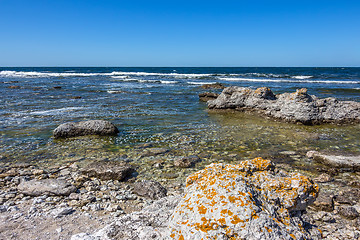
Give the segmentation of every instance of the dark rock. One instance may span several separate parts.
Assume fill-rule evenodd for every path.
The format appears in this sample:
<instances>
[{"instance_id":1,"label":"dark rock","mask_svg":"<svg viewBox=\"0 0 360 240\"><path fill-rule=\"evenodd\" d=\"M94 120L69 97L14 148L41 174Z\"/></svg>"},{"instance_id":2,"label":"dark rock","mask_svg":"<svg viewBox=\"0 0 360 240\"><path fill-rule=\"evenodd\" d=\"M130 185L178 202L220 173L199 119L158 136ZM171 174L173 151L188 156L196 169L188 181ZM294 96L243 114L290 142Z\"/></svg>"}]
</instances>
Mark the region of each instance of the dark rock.
<instances>
[{"instance_id":1,"label":"dark rock","mask_svg":"<svg viewBox=\"0 0 360 240\"><path fill-rule=\"evenodd\" d=\"M95 177L102 180L118 180L120 181L131 175L135 170L134 169L131 165L121 162L95 162L90 164L81 170L82 174L86 175L88 177Z\"/></svg>"},{"instance_id":2,"label":"dark rock","mask_svg":"<svg viewBox=\"0 0 360 240\"><path fill-rule=\"evenodd\" d=\"M21 87L19 86L10 86L7 88L12 89L19 89Z\"/></svg>"},{"instance_id":3,"label":"dark rock","mask_svg":"<svg viewBox=\"0 0 360 240\"><path fill-rule=\"evenodd\" d=\"M64 180L58 179L43 179L41 180L35 180L25 181L21 182L18 186L18 190L22 193L26 195L34 196L47 195L66 195L66 196L73 192L77 190L75 186L72 185L68 182Z\"/></svg>"},{"instance_id":4,"label":"dark rock","mask_svg":"<svg viewBox=\"0 0 360 240\"><path fill-rule=\"evenodd\" d=\"M155 156L169 152L169 149L163 148L147 148L141 155L141 157L144 157Z\"/></svg>"},{"instance_id":5,"label":"dark rock","mask_svg":"<svg viewBox=\"0 0 360 240\"><path fill-rule=\"evenodd\" d=\"M59 86L55 86L52 88L57 89L61 89L63 87Z\"/></svg>"},{"instance_id":6,"label":"dark rock","mask_svg":"<svg viewBox=\"0 0 360 240\"><path fill-rule=\"evenodd\" d=\"M160 183L153 181L144 181L140 182L135 182L134 184L134 188L133 192L140 196L147 197L153 199L153 200L158 199L165 197L166 197L167 193L167 191Z\"/></svg>"},{"instance_id":7,"label":"dark rock","mask_svg":"<svg viewBox=\"0 0 360 240\"><path fill-rule=\"evenodd\" d=\"M79 96L75 96L71 97L71 99L81 99L83 97Z\"/></svg>"},{"instance_id":8,"label":"dark rock","mask_svg":"<svg viewBox=\"0 0 360 240\"><path fill-rule=\"evenodd\" d=\"M201 87L201 88L206 89L224 89L225 87L223 84L219 83L213 83L211 84L203 84Z\"/></svg>"},{"instance_id":9,"label":"dark rock","mask_svg":"<svg viewBox=\"0 0 360 240\"><path fill-rule=\"evenodd\" d=\"M347 219L352 220L359 217L359 214L355 208L350 206L341 206L339 209L339 214L343 217Z\"/></svg>"},{"instance_id":10,"label":"dark rock","mask_svg":"<svg viewBox=\"0 0 360 240\"><path fill-rule=\"evenodd\" d=\"M115 135L120 132L119 131L116 126L111 123L112 122L101 120L88 120L90 121L86 121L74 123L71 122L62 124L57 127L54 131L53 134L55 138L63 138L80 136L89 135Z\"/></svg>"},{"instance_id":11,"label":"dark rock","mask_svg":"<svg viewBox=\"0 0 360 240\"><path fill-rule=\"evenodd\" d=\"M320 192L317 198L313 204L312 203L311 208L316 210L321 211L332 212L334 208L333 203L333 197L332 195L328 193Z\"/></svg>"},{"instance_id":12,"label":"dark rock","mask_svg":"<svg viewBox=\"0 0 360 240\"><path fill-rule=\"evenodd\" d=\"M199 99L204 102L208 102L207 101L216 99L219 95L218 93L204 92L206 93L200 93L199 95Z\"/></svg>"},{"instance_id":13,"label":"dark rock","mask_svg":"<svg viewBox=\"0 0 360 240\"><path fill-rule=\"evenodd\" d=\"M360 170L360 155L356 156L345 156L341 155L329 154L322 153L315 151L310 151L308 152L307 152L306 156L315 160L316 161L335 167L342 168L348 168L348 170L356 170L356 171Z\"/></svg>"},{"instance_id":14,"label":"dark rock","mask_svg":"<svg viewBox=\"0 0 360 240\"><path fill-rule=\"evenodd\" d=\"M214 100L208 101L208 109L233 109L252 112L257 112L264 116L270 117L283 120L289 122L297 123L297 122L309 125L324 123L360 123L360 102L348 101L339 101L334 98L319 99L315 96L310 96L305 88L299 89L294 93L285 93L275 96L269 88L261 88L254 90L253 89L242 87L233 86L225 88L221 94Z\"/></svg>"},{"instance_id":15,"label":"dark rock","mask_svg":"<svg viewBox=\"0 0 360 240\"><path fill-rule=\"evenodd\" d=\"M176 167L185 168L191 167L192 165L200 160L201 159L197 156L191 155L193 156L183 157L184 158L174 160L174 164Z\"/></svg>"}]
</instances>

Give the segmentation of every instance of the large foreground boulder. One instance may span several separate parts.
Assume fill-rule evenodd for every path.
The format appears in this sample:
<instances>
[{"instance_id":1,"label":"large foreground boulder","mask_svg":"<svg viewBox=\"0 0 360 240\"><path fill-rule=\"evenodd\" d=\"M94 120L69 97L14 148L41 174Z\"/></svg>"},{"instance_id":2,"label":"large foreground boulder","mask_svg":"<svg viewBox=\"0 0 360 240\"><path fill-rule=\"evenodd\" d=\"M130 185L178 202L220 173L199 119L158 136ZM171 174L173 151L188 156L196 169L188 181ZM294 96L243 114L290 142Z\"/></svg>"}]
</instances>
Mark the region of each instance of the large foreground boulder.
<instances>
[{"instance_id":1,"label":"large foreground boulder","mask_svg":"<svg viewBox=\"0 0 360 240\"><path fill-rule=\"evenodd\" d=\"M334 98L319 99L315 96L308 94L306 88L299 89L294 93L284 93L275 96L269 88L263 87L255 90L243 87L232 86L224 89L217 99L208 101L208 109L234 109L244 111L257 112L265 116L283 120L290 122L299 122L305 124L336 123L360 123L360 102L348 101L339 101Z\"/></svg>"},{"instance_id":2,"label":"large foreground boulder","mask_svg":"<svg viewBox=\"0 0 360 240\"><path fill-rule=\"evenodd\" d=\"M119 131L116 126L111 123L111 122L103 120L88 120L90 121L75 122L71 122L62 124L57 127L53 132L54 138L64 138L80 136L89 135L115 135L120 132Z\"/></svg>"},{"instance_id":3,"label":"large foreground boulder","mask_svg":"<svg viewBox=\"0 0 360 240\"><path fill-rule=\"evenodd\" d=\"M319 189L317 185L310 179L297 173L276 172L271 162L260 158L248 161L244 161L237 165L223 164L211 164L204 169L189 176L186 181L185 196L173 196L161 199L139 212L132 213L119 218L117 221L94 234L84 234L76 235L71 239L91 239L97 237L101 239L192 239L196 240L205 239L245 239L249 240L256 239L320 239L321 235L319 231L311 227L301 219L301 212L316 199Z\"/></svg>"}]
</instances>

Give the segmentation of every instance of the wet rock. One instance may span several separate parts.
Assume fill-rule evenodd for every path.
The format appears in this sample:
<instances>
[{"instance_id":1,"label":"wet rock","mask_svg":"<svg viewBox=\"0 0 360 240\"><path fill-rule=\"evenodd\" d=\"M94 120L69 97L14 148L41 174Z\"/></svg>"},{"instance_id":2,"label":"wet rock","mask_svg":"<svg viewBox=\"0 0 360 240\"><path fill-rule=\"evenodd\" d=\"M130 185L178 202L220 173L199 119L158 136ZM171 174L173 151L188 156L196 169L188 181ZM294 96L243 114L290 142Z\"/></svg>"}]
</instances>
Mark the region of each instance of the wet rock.
<instances>
[{"instance_id":1,"label":"wet rock","mask_svg":"<svg viewBox=\"0 0 360 240\"><path fill-rule=\"evenodd\" d=\"M338 205L342 204L346 204L353 205L359 202L360 202L360 189L353 189L351 188L346 190L337 192L337 194L334 198L334 202Z\"/></svg>"},{"instance_id":2,"label":"wet rock","mask_svg":"<svg viewBox=\"0 0 360 240\"><path fill-rule=\"evenodd\" d=\"M163 154L169 152L169 149L163 148L147 148L141 155L141 157L144 157L155 156Z\"/></svg>"},{"instance_id":3,"label":"wet rock","mask_svg":"<svg viewBox=\"0 0 360 240\"><path fill-rule=\"evenodd\" d=\"M259 112L261 115L283 120L288 122L308 124L308 125L324 123L360 123L360 102L348 101L339 101L334 98L319 99L315 96L310 96L305 88L299 89L294 93L285 93L275 96L270 89L265 87L254 90L249 88L233 86L225 88L221 94L214 100L208 101L208 109L233 109L252 112Z\"/></svg>"},{"instance_id":4,"label":"wet rock","mask_svg":"<svg viewBox=\"0 0 360 240\"><path fill-rule=\"evenodd\" d=\"M329 154L322 153L315 151L311 151L307 152L306 156L322 163L335 167L345 168L346 169L359 171L360 169L360 155L356 156L345 156L341 155Z\"/></svg>"},{"instance_id":5,"label":"wet rock","mask_svg":"<svg viewBox=\"0 0 360 240\"><path fill-rule=\"evenodd\" d=\"M20 87L21 86L17 86L14 85L12 86L7 87L10 89L19 89Z\"/></svg>"},{"instance_id":6,"label":"wet rock","mask_svg":"<svg viewBox=\"0 0 360 240\"><path fill-rule=\"evenodd\" d=\"M111 123L112 122L101 120L88 120L90 121L75 122L77 123L71 122L62 124L57 127L53 132L54 138L64 138L80 136L89 135L118 135L116 134L120 132L119 131L116 126Z\"/></svg>"},{"instance_id":7,"label":"wet rock","mask_svg":"<svg viewBox=\"0 0 360 240\"><path fill-rule=\"evenodd\" d=\"M213 83L211 84L203 84L201 87L201 88L206 89L224 89L225 87L223 84L219 83Z\"/></svg>"},{"instance_id":8,"label":"wet rock","mask_svg":"<svg viewBox=\"0 0 360 240\"><path fill-rule=\"evenodd\" d=\"M123 180L127 177L129 176L135 171L133 167L127 163L110 161L105 161L107 162L95 162L90 164L81 170L81 173L88 177L95 177L102 180L119 180L119 181Z\"/></svg>"},{"instance_id":9,"label":"wet rock","mask_svg":"<svg viewBox=\"0 0 360 240\"><path fill-rule=\"evenodd\" d=\"M339 212L339 214L343 217L347 219L352 220L359 217L359 214L355 208L351 206L341 206L338 212Z\"/></svg>"},{"instance_id":10,"label":"wet rock","mask_svg":"<svg viewBox=\"0 0 360 240\"><path fill-rule=\"evenodd\" d=\"M186 182L185 196L172 196L163 198L155 202L141 211L128 214L119 218L113 223L93 234L82 234L82 236L116 239L215 239L246 239L250 240L259 239L320 239L320 233L303 222L300 216L303 210L315 200L318 190L317 185L308 178L298 174L288 174L283 172L280 176L274 172L271 162L259 158L249 161L244 161L237 165L221 164L212 164L200 171L189 176Z\"/></svg>"},{"instance_id":11,"label":"wet rock","mask_svg":"<svg viewBox=\"0 0 360 240\"><path fill-rule=\"evenodd\" d=\"M312 203L311 208L316 210L321 211L332 212L334 208L333 199L333 195L328 193L320 192L317 198L313 204Z\"/></svg>"},{"instance_id":12,"label":"wet rock","mask_svg":"<svg viewBox=\"0 0 360 240\"><path fill-rule=\"evenodd\" d=\"M49 195L68 195L71 193L76 191L76 187L72 185L68 182L64 180L56 179L41 179L43 180L38 180L22 181L17 187L20 192L26 195L34 196Z\"/></svg>"},{"instance_id":13,"label":"wet rock","mask_svg":"<svg viewBox=\"0 0 360 240\"><path fill-rule=\"evenodd\" d=\"M63 87L59 86L55 86L52 88L57 89L61 89Z\"/></svg>"},{"instance_id":14,"label":"wet rock","mask_svg":"<svg viewBox=\"0 0 360 240\"><path fill-rule=\"evenodd\" d=\"M158 199L165 197L166 197L167 193L167 191L159 182L151 181L143 181L141 182L135 182L134 184L134 188L133 192L138 195L143 197L147 197L153 199L153 200Z\"/></svg>"},{"instance_id":15,"label":"wet rock","mask_svg":"<svg viewBox=\"0 0 360 240\"><path fill-rule=\"evenodd\" d=\"M174 166L181 168L186 168L190 167L200 160L201 159L197 156L193 155L192 156L182 157L184 158L176 159L174 161Z\"/></svg>"},{"instance_id":16,"label":"wet rock","mask_svg":"<svg viewBox=\"0 0 360 240\"><path fill-rule=\"evenodd\" d=\"M206 92L205 93L201 93L198 95L200 100L204 102L208 102L207 101L216 99L219 95L218 93Z\"/></svg>"},{"instance_id":17,"label":"wet rock","mask_svg":"<svg viewBox=\"0 0 360 240\"><path fill-rule=\"evenodd\" d=\"M314 177L314 181L321 183L324 183L329 182L334 180L330 175L326 173L322 173L322 174L315 178Z\"/></svg>"}]
</instances>

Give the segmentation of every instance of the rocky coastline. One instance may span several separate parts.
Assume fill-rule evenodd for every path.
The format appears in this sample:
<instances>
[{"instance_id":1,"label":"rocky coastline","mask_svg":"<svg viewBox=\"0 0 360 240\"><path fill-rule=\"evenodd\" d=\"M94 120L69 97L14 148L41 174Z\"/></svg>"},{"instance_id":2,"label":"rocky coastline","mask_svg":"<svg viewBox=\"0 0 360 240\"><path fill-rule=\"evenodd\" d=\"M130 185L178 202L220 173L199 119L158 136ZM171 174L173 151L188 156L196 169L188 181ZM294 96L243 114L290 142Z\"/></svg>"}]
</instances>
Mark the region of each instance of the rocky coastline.
<instances>
[{"instance_id":1,"label":"rocky coastline","mask_svg":"<svg viewBox=\"0 0 360 240\"><path fill-rule=\"evenodd\" d=\"M259 114L260 116L267 117L293 123L299 123L307 125L312 125L326 123L344 124L345 123L360 123L360 103L352 101L340 101L334 98L330 98L320 99L313 95L309 95L306 88L299 89L293 93L286 93L275 95L268 87L262 87L255 90L244 87L231 86L224 89L220 95L216 99L207 101L208 109L234 109L239 111L254 112Z\"/></svg>"}]
</instances>

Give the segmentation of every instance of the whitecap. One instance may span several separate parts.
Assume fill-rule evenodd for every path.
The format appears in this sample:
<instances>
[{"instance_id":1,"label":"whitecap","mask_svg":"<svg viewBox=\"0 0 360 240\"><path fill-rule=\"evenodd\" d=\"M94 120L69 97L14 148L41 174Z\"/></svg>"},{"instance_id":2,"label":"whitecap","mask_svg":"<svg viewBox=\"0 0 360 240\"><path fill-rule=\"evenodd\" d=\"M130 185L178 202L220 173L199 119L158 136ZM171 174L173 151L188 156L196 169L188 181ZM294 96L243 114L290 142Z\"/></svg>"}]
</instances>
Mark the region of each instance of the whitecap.
<instances>
[{"instance_id":1,"label":"whitecap","mask_svg":"<svg viewBox=\"0 0 360 240\"><path fill-rule=\"evenodd\" d=\"M301 76L293 76L290 78L299 79L309 79L313 77L314 76L308 76L304 75L306 76L299 75Z\"/></svg>"},{"instance_id":2,"label":"whitecap","mask_svg":"<svg viewBox=\"0 0 360 240\"><path fill-rule=\"evenodd\" d=\"M220 78L221 80L228 81L237 81L256 82L274 82L293 83L315 83L334 84L360 84L360 82L358 81L352 81L344 80L346 81L324 80L299 80L279 79L262 79L242 78Z\"/></svg>"},{"instance_id":3,"label":"whitecap","mask_svg":"<svg viewBox=\"0 0 360 240\"><path fill-rule=\"evenodd\" d=\"M188 84L193 85L199 85L210 84L214 84L217 82L187 82Z\"/></svg>"},{"instance_id":4,"label":"whitecap","mask_svg":"<svg viewBox=\"0 0 360 240\"><path fill-rule=\"evenodd\" d=\"M28 113L31 115L56 115L63 114L61 113L77 110L85 108L83 107L67 107L65 108L56 109L40 111L35 111Z\"/></svg>"}]
</instances>

